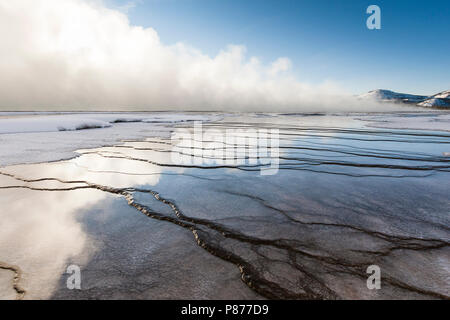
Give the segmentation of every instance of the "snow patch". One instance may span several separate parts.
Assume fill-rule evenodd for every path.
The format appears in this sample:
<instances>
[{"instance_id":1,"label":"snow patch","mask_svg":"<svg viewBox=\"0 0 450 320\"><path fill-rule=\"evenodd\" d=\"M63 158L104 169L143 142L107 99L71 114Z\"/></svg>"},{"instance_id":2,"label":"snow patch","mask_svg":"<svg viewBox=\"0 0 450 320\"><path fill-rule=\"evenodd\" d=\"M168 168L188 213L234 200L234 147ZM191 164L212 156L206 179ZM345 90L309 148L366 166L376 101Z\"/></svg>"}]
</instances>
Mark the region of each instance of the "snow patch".
<instances>
[{"instance_id":1,"label":"snow patch","mask_svg":"<svg viewBox=\"0 0 450 320\"><path fill-rule=\"evenodd\" d=\"M178 123L189 121L213 121L222 119L225 114L210 113L206 114L172 113L50 113L30 113L0 112L0 166L30 163L37 163L70 159L77 156L76 150L94 148L103 146L114 145L125 139L135 139L142 140L153 137L170 138L174 126ZM91 128L103 128L98 130L83 130Z\"/></svg>"},{"instance_id":2,"label":"snow patch","mask_svg":"<svg viewBox=\"0 0 450 320\"><path fill-rule=\"evenodd\" d=\"M99 120L83 118L73 117L68 118L60 116L42 116L44 117L28 118L12 118L0 119L0 134L22 133L41 132L70 131L89 129L111 127L110 123Z\"/></svg>"},{"instance_id":3,"label":"snow patch","mask_svg":"<svg viewBox=\"0 0 450 320\"><path fill-rule=\"evenodd\" d=\"M68 114L58 115L38 114L33 116L27 114L18 118L16 113L12 118L10 113L0 113L4 118L0 118L0 134L22 133L41 132L72 131L99 128L107 128L117 123L131 123L135 122L152 123L177 123L193 121L208 121L220 119L218 116L202 115L170 114L159 114L155 115L143 114L94 114Z\"/></svg>"}]
</instances>

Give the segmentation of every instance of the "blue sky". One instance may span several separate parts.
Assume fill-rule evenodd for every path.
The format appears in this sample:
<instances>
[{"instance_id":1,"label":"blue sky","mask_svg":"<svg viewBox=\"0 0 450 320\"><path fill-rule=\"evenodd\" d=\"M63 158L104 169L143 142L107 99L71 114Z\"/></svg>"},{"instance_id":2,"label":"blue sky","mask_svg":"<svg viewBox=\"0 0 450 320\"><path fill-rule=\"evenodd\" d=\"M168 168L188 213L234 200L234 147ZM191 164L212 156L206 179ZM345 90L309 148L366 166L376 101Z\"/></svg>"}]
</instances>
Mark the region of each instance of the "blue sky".
<instances>
[{"instance_id":1,"label":"blue sky","mask_svg":"<svg viewBox=\"0 0 450 320\"><path fill-rule=\"evenodd\" d=\"M377 88L387 88L397 91L424 94L430 94L450 88L450 43L449 39L450 23L450 0L420 1L393 0L389 1L341 0L277 0L137 0L134 7L127 11L131 24L154 28L158 32L163 43L170 44L182 41L197 48L210 55L214 55L229 44L245 44L248 56L256 56L267 63L281 56L289 57L293 63L293 71L300 81L319 83L325 80L335 81L354 94ZM366 26L366 9L371 3L381 7L382 30L368 30ZM106 0L109 7L122 6L131 2L124 0Z\"/></svg>"}]
</instances>

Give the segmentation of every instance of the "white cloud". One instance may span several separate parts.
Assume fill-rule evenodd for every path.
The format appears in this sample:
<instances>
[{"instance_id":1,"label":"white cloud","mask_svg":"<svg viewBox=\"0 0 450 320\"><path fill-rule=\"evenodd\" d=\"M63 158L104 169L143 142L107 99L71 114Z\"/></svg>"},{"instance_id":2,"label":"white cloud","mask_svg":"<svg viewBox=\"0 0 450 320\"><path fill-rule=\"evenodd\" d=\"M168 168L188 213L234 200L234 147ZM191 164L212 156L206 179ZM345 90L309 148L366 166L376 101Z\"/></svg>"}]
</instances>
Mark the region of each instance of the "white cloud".
<instances>
[{"instance_id":1,"label":"white cloud","mask_svg":"<svg viewBox=\"0 0 450 320\"><path fill-rule=\"evenodd\" d=\"M118 6L117 9L122 12L127 13L128 13L132 10L138 6L138 5L143 3L142 0L134 0L132 1L128 1L122 5Z\"/></svg>"},{"instance_id":2,"label":"white cloud","mask_svg":"<svg viewBox=\"0 0 450 320\"><path fill-rule=\"evenodd\" d=\"M282 72L287 71L291 68L292 64L291 60L290 59L285 57L280 57L282 58L279 58L273 62L269 70L269 74L272 75L272 76Z\"/></svg>"},{"instance_id":3,"label":"white cloud","mask_svg":"<svg viewBox=\"0 0 450 320\"><path fill-rule=\"evenodd\" d=\"M290 74L291 62L286 58L280 58L268 65L262 64L256 57L247 58L244 46L231 45L212 58L183 43L169 46L162 43L154 29L131 26L126 15L122 11L107 8L100 1L72 0L0 0L0 108L4 110L24 109L157 110L173 109L196 110L214 110L305 111L336 108L345 105L347 109L355 103L350 97L341 95L341 88L328 82L315 86L297 80Z\"/></svg>"}]
</instances>

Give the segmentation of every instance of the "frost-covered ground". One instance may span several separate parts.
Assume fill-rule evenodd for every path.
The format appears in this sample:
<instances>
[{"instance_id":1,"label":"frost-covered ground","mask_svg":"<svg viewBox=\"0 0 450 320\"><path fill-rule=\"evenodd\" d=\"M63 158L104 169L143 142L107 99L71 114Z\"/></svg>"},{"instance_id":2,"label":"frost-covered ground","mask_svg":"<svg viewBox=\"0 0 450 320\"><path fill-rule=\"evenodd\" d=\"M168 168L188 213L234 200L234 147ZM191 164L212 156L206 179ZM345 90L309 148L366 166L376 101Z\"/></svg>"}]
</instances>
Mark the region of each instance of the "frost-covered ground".
<instances>
[{"instance_id":1,"label":"frost-covered ground","mask_svg":"<svg viewBox=\"0 0 450 320\"><path fill-rule=\"evenodd\" d=\"M146 123L176 123L192 121L207 121L215 118L207 115L177 114L138 114L116 113L68 113L64 114L38 113L0 113L0 134L17 133L47 132L66 131L71 131L111 127L114 123L135 123L139 122Z\"/></svg>"},{"instance_id":2,"label":"frost-covered ground","mask_svg":"<svg viewBox=\"0 0 450 320\"><path fill-rule=\"evenodd\" d=\"M0 166L24 163L36 163L54 161L76 157L75 150L80 149L112 145L124 139L142 139L149 136L162 137L169 137L172 124L193 121L207 121L220 119L221 116L216 114L174 113L54 113L47 112L41 113L0 112Z\"/></svg>"},{"instance_id":3,"label":"frost-covered ground","mask_svg":"<svg viewBox=\"0 0 450 320\"><path fill-rule=\"evenodd\" d=\"M143 139L147 137L169 137L175 125L185 122L202 121L202 122L215 121L227 116L227 114L207 113L124 113L117 112L107 113L65 113L43 112L0 112L0 166L19 164L48 162L69 159L77 156L76 150L100 147L113 145L122 140L131 139ZM355 125L378 128L422 130L450 131L450 112L422 112L420 113L340 114L334 115L336 119L346 119ZM299 114L292 114L298 117L297 121L307 124L312 123L319 125L331 125L322 117L317 118L310 115L303 117ZM266 114L254 114L257 119L277 117L277 114Z\"/></svg>"},{"instance_id":4,"label":"frost-covered ground","mask_svg":"<svg viewBox=\"0 0 450 320\"><path fill-rule=\"evenodd\" d=\"M362 120L370 122L369 126L379 128L403 129L418 130L447 131L450 131L450 112L437 113L435 112L424 113L402 113L390 115L385 114L360 118Z\"/></svg>"}]
</instances>

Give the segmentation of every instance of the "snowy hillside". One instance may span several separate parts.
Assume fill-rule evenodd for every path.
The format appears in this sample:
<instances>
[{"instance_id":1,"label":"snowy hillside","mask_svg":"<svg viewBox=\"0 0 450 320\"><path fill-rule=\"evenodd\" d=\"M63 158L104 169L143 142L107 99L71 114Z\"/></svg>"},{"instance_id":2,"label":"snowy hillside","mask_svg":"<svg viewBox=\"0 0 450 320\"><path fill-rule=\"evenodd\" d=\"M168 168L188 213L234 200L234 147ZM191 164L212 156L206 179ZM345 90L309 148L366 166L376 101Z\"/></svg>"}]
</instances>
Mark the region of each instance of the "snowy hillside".
<instances>
[{"instance_id":1,"label":"snowy hillside","mask_svg":"<svg viewBox=\"0 0 450 320\"><path fill-rule=\"evenodd\" d=\"M415 104L419 106L426 107L450 108L450 90L444 91L432 96L426 96L409 94L399 93L393 91L381 89L377 89L364 94L358 96L358 98L363 100L367 99L374 100L382 102L391 102L398 103Z\"/></svg>"},{"instance_id":2,"label":"snowy hillside","mask_svg":"<svg viewBox=\"0 0 450 320\"><path fill-rule=\"evenodd\" d=\"M450 99L442 99L433 97L417 104L420 106L427 107L450 107Z\"/></svg>"},{"instance_id":3,"label":"snowy hillside","mask_svg":"<svg viewBox=\"0 0 450 320\"><path fill-rule=\"evenodd\" d=\"M450 97L450 90L446 90L448 91L444 91L437 94L432 97L436 98L445 99L449 99Z\"/></svg>"},{"instance_id":4,"label":"snowy hillside","mask_svg":"<svg viewBox=\"0 0 450 320\"><path fill-rule=\"evenodd\" d=\"M399 93L388 90L379 89L377 90L369 91L368 93L358 96L361 98L366 99L370 98L375 99L379 101L386 101L393 102L414 103L416 104L428 98L427 96L414 95L410 94Z\"/></svg>"},{"instance_id":5,"label":"snowy hillside","mask_svg":"<svg viewBox=\"0 0 450 320\"><path fill-rule=\"evenodd\" d=\"M449 108L450 106L450 90L448 90L439 93L430 97L426 100L418 104L419 106L428 107L434 107Z\"/></svg>"}]
</instances>

